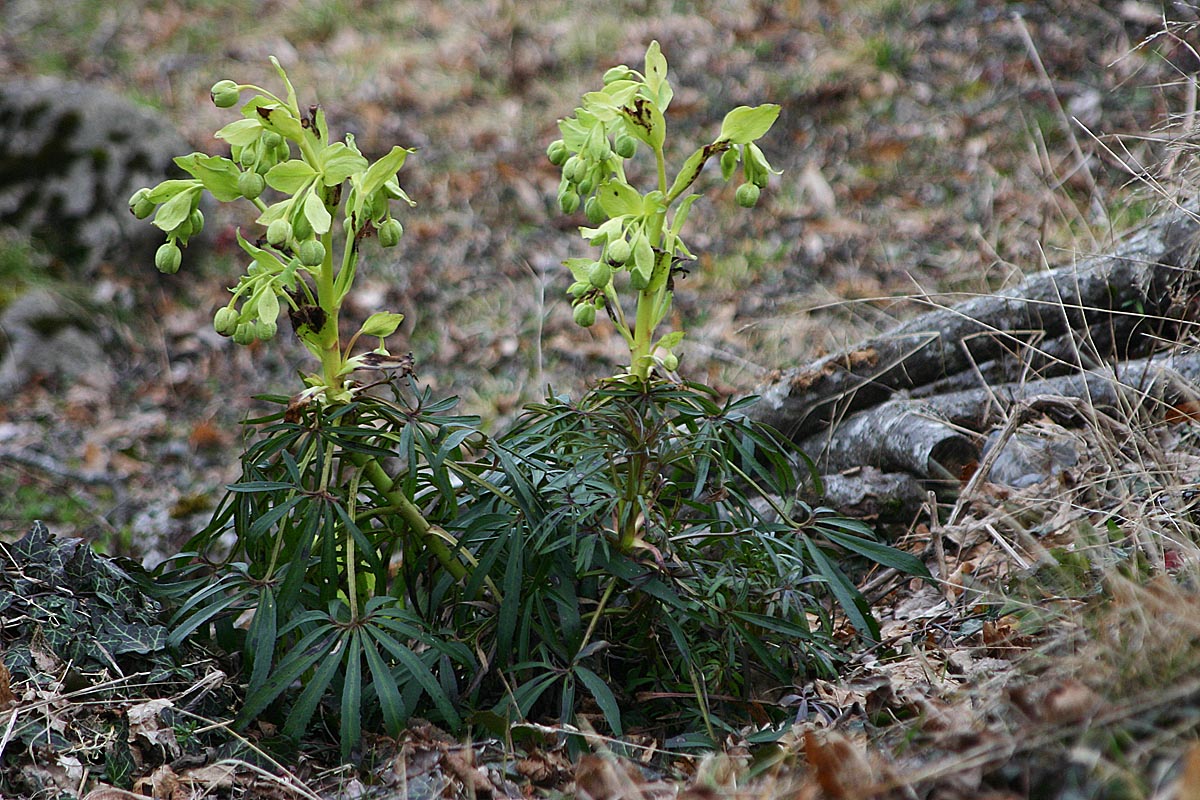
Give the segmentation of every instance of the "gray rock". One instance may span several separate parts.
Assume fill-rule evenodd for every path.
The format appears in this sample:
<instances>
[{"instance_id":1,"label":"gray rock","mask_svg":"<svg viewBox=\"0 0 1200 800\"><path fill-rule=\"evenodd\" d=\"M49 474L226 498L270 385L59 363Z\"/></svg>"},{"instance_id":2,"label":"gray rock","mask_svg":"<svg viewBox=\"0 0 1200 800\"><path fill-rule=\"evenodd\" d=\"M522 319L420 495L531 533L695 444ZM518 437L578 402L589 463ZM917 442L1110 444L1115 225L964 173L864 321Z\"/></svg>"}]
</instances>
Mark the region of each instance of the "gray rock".
<instances>
[{"instance_id":1,"label":"gray rock","mask_svg":"<svg viewBox=\"0 0 1200 800\"><path fill-rule=\"evenodd\" d=\"M155 185L166 177L183 177L171 160L193 149L160 114L102 87L43 77L0 82L0 223L36 239L80 276L88 276L101 260L124 262L135 260L153 269L152 256L163 235L148 222L135 219L128 209L127 200L138 187Z\"/></svg>"},{"instance_id":2,"label":"gray rock","mask_svg":"<svg viewBox=\"0 0 1200 800\"><path fill-rule=\"evenodd\" d=\"M0 394L8 395L18 391L36 377L82 382L105 391L112 387L115 377L96 328L88 311L80 304L47 289L34 289L20 296L0 316Z\"/></svg>"}]
</instances>

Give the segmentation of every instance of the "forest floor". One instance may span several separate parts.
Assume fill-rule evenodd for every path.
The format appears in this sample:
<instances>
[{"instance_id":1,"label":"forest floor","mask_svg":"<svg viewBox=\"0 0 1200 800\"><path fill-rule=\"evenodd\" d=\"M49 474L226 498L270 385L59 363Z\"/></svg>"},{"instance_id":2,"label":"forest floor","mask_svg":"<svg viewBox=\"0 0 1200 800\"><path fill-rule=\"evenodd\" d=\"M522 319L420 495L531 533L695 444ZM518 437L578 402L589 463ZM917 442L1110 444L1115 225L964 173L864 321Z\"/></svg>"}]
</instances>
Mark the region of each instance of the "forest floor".
<instances>
[{"instance_id":1,"label":"forest floor","mask_svg":"<svg viewBox=\"0 0 1200 800\"><path fill-rule=\"evenodd\" d=\"M1027 273L1106 251L1122 232L1194 192L1198 8L1186 4L1068 0L1026 3L913 0L574 4L559 0L383 3L349 0L45 4L12 0L0 12L0 74L69 76L108 85L163 111L198 150L219 151L211 133L231 118L208 102L208 87L221 78L273 86L272 54L370 157L399 144L418 148L400 178L419 205L405 216L402 247L364 262L358 314L389 306L408 316L390 349L414 352L418 377L497 429L548 390L569 394L622 366L623 342L602 323L585 332L572 325L563 259L584 252L574 220L554 208L558 176L543 154L557 126L609 65L639 62L650 39L660 41L676 87L670 134L693 145L710 140L728 107L778 102L784 111L762 147L783 175L764 194L757 214L732 213L731 197L695 206L688 245L700 258L676 292L676 314L688 331L680 372L729 394L749 394L772 373L880 332L919 309L1014 285ZM794 687L795 724L772 745L756 744L753 730L729 737L725 754L699 759L647 742L612 761L616 743L590 742L594 754L572 761L551 731L528 731L524 741L458 743L419 725L402 741L376 741L358 769L338 768L331 751L314 745L280 769L247 763L230 772L137 764L138 789L155 796L408 797L526 793L595 797L1161 797L1200 797L1200 730L1198 530L1186 510L1163 502L1194 482L1197 429L1133 417L1075 433L1083 456L1068 476L1018 491L985 488L956 526L943 525L946 508L884 532L902 546L927 555L941 583L872 582L887 648L859 653L842 680ZM9 447L33 447L64 469L60 473L0 462L0 530L13 539L41 518L58 537L84 537L105 552L155 562L177 551L236 477L242 419L259 408L253 394L290 391L305 352L287 341L238 350L211 334L211 316L238 267L233 231L251 220L224 212L211 220L211 247L175 277L159 277L150 266L109 264L88 279L115 298L117 391L43 381L0 404L0 433ZM7 239L4 263L64 273L35 247ZM89 787L91 777L60 760L47 785ZM99 473L114 480L87 484L74 478Z\"/></svg>"}]
</instances>

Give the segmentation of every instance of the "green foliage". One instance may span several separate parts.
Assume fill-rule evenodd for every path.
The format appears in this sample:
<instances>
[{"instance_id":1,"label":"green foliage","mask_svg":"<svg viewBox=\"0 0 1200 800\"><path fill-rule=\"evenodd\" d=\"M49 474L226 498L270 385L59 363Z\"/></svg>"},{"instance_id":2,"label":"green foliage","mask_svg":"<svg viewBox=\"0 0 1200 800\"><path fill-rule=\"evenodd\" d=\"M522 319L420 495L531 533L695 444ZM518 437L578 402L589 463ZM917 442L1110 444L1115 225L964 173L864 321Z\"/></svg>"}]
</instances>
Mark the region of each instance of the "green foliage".
<instances>
[{"instance_id":1,"label":"green foliage","mask_svg":"<svg viewBox=\"0 0 1200 800\"><path fill-rule=\"evenodd\" d=\"M271 708L296 679L305 687L288 709L283 734L301 735L324 697L341 697L340 711L329 711L338 721L344 755L357 743L363 723L382 724L394 735L419 705L455 730L458 726L456 670L469 669L475 660L470 650L439 628L441 603L462 601L456 573L437 558L452 559L445 533L427 520L453 517L458 505L455 471L477 420L450 414L453 401L434 401L429 394L394 381L386 384L391 396L363 395L337 406L267 397L285 408L259 420L262 436L243 453L243 477L232 486L208 527L191 540L173 576L172 591L180 604L171 624L173 643L202 631L229 651L245 653L249 675L248 696L238 721L245 723ZM245 630L233 626L234 619L251 609L255 612ZM395 462L394 478L379 478L383 461ZM417 513L409 498L419 499L423 512ZM232 548L224 537L234 533Z\"/></svg>"},{"instance_id":2,"label":"green foliage","mask_svg":"<svg viewBox=\"0 0 1200 800\"><path fill-rule=\"evenodd\" d=\"M590 697L616 734L624 727L621 709L633 709L639 723L694 728L680 716L681 699L713 741L722 716L741 723L766 686L788 686L798 675L832 675L841 658L831 637L831 598L869 640L879 635L863 599L838 564L853 553L921 575L925 569L916 559L876 543L867 528L795 500L798 478L788 448L776 434L744 417L749 400L719 404L712 390L697 384L609 381L574 403L558 397L530 407L515 427L491 445L459 522L461 539L496 576L503 598L482 621L466 613L453 626L469 635L508 689L496 709L509 721L547 712L569 723L585 697Z\"/></svg>"},{"instance_id":3,"label":"green foliage","mask_svg":"<svg viewBox=\"0 0 1200 800\"><path fill-rule=\"evenodd\" d=\"M255 244L237 236L251 262L213 326L240 344L273 337L284 306L299 338L323 366L296 396L263 398L282 408L256 421L260 433L242 456L242 473L206 526L167 570L164 590L175 602L171 643L202 635L244 658L248 693L237 722L276 716L286 737L298 738L318 715L339 732L343 758L350 758L365 727L396 734L415 712L457 730L470 710L508 721L540 715L573 722L586 703L619 735L632 707L638 723L702 732L711 743L770 688L805 674L831 675L841 658L830 635L839 609L866 639L878 639L878 627L842 565L852 555L922 575L919 561L874 542L867 528L796 500L795 455L775 432L746 419L747 400L720 404L708 387L651 379L652 365L675 371L681 330L653 338L671 303L671 272L678 257L692 257L678 235L696 195L685 195L709 159L719 156L725 180L743 163L739 203L753 206L773 171L756 144L779 115L779 106L740 107L727 114L717 139L694 153L667 185L664 160L665 112L672 95L657 42L647 51L645 73L614 67L547 152L564 173L563 209L580 205L601 227L583 235L605 249L600 260L573 259L575 320L587 327L606 306L631 347L631 374L599 385L576 403L558 397L528 408L515 427L491 440L412 380L412 358L396 358L383 347L404 316L387 310L370 315L344 345L337 316L355 277L359 241L373 231L390 247L403 232L388 210L391 200L409 200L395 179L409 152L399 147L370 165L350 138L332 143L320 108L302 114L282 68L286 99L226 80L212 86L216 105L233 108L247 89L258 92L217 135L231 145L231 158L193 154L176 161L193 179L167 182L131 197L131 209L168 233L158 266L169 273L180 265L180 248L204 222L196 206L202 190L222 201L253 201L266 237ZM641 194L624 180L622 162L644 146L656 156L660 188ZM638 299L635 325L625 326L613 283L624 272ZM364 370L385 370L388 377L367 386L350 379ZM340 219L346 240L336 269L333 234ZM350 355L361 337L379 340L375 351Z\"/></svg>"}]
</instances>

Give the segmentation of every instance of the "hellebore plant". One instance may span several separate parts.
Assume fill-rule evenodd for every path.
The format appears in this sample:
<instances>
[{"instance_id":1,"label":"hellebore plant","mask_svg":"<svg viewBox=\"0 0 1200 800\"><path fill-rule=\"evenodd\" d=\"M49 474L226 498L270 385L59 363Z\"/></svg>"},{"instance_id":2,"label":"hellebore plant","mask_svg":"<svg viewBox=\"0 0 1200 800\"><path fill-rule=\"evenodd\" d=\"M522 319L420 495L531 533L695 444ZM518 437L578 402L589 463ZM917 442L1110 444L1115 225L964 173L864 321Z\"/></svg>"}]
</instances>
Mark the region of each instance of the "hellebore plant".
<instances>
[{"instance_id":1,"label":"hellebore plant","mask_svg":"<svg viewBox=\"0 0 1200 800\"><path fill-rule=\"evenodd\" d=\"M737 203L752 207L773 171L756 143L778 118L779 106L740 107L726 115L716 139L692 153L668 182L665 113L672 96L665 60L656 41L646 52L644 73L620 65L607 71L603 90L586 94L573 117L559 122L562 138L548 145L547 156L563 170L558 202L568 215L582 207L591 226L580 229L600 257L570 259L575 322L587 328L605 308L630 349L629 372L601 382L576 401L558 396L528 407L513 428L495 437L483 455L489 466L472 485L472 502L463 504L455 531L480 564L497 565L496 580L503 588L494 616L460 615L455 629L466 630L509 691L494 710L507 721L552 711L566 724L576 714L578 696L588 694L615 734L624 728L623 709L651 727L669 719L713 745L744 720L746 707L766 708L762 686L789 686L799 675L832 674L841 655L833 635L835 605L865 638L878 640L880 628L841 563L851 555L921 575L919 560L878 543L865 525L807 505L796 496L806 460L783 437L746 416L753 399L720 402L712 388L659 376L676 370L682 331L656 334L670 310L676 261L693 257L679 236L697 195L689 192L709 160L718 158L726 181L743 165ZM626 179L625 162L644 150L654 155L656 186L642 193ZM621 304L623 292L633 294L632 318Z\"/></svg>"},{"instance_id":2,"label":"hellebore plant","mask_svg":"<svg viewBox=\"0 0 1200 800\"><path fill-rule=\"evenodd\" d=\"M181 602L172 635L177 641L197 630L213 633L232 651L246 651L251 673L243 724L266 710L299 678L306 686L288 714L284 732L298 737L327 694L339 688L343 702L339 722L344 755L358 741L366 691L393 734L426 695L443 721L454 727L460 718L445 686L453 684L454 665L473 660L466 648L431 632L428 593L434 584L443 595L468 575L469 555L429 515L450 519L458 506L454 476L477 420L448 414L453 401L435 401L412 385L412 356L390 354L384 344L404 318L391 310L374 313L343 343L339 313L356 277L360 247L373 235L384 248L397 245L404 229L391 213L392 200L413 205L396 178L410 151L398 146L371 164L349 135L333 141L321 107L300 108L294 88L276 59L271 60L287 91L283 99L260 87L223 80L212 87L212 100L221 109L240 105L241 118L215 132L230 148L230 158L193 153L174 160L191 178L167 181L132 195L129 208L138 218L150 218L167 236L154 261L164 274L179 271L183 247L204 226L200 200L205 190L220 202L249 201L258 209L263 235L253 241L236 234L249 263L212 322L217 332L241 345L275 337L284 308L295 334L319 364L295 396L270 398L286 409L259 419L263 435L242 454L243 479L231 487L207 528L193 538L174 575ZM386 376L368 385L392 389L392 398L364 391L353 375L365 370ZM247 630L236 630L231 621L254 610ZM378 346L356 353L364 339ZM397 383L409 377L407 394Z\"/></svg>"},{"instance_id":3,"label":"hellebore plant","mask_svg":"<svg viewBox=\"0 0 1200 800\"><path fill-rule=\"evenodd\" d=\"M743 179L734 196L740 207L754 207L773 170L756 142L770 130L781 109L775 104L735 108L726 115L716 140L692 152L669 183L664 147L667 139L666 112L674 94L667 78L667 63L656 40L648 48L642 73L621 65L605 72L603 89L585 94L573 117L558 121L562 137L549 145L546 156L563 171L557 199L564 214L574 213L581 205L592 228L580 228L584 240L602 249L598 259L576 258L566 261L576 281L570 286L576 324L590 328L600 309L606 309L630 349L630 374L645 381L656 363L672 373L679 363L674 349L684 337L680 330L655 339L655 331L671 310L673 279L681 260L694 258L679 235L698 195L688 193L710 159L719 158L723 180L730 181L741 161ZM625 164L644 147L654 156L656 186L642 193L626 179ZM627 288L637 297L632 324L625 313L616 280L627 272Z\"/></svg>"}]
</instances>

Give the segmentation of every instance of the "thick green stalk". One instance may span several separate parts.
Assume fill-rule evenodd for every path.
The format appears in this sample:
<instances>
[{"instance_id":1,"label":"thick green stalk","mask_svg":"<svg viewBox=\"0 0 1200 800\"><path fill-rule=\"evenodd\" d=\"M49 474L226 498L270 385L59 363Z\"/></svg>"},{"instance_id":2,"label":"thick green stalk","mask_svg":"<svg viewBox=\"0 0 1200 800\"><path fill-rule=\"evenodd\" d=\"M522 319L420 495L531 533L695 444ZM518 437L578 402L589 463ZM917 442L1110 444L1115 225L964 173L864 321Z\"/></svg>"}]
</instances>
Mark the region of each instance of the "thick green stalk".
<instances>
[{"instance_id":1,"label":"thick green stalk","mask_svg":"<svg viewBox=\"0 0 1200 800\"><path fill-rule=\"evenodd\" d=\"M436 528L428 522L415 505L401 490L395 489L395 482L375 459L356 454L351 457L362 467L364 476L383 494L413 531L417 533L445 569L456 579L463 580L469 575L466 567L454 556Z\"/></svg>"},{"instance_id":2,"label":"thick green stalk","mask_svg":"<svg viewBox=\"0 0 1200 800\"><path fill-rule=\"evenodd\" d=\"M642 382L648 380L652 362L650 358L659 307L665 294L672 249L662 248L663 252L657 256L649 284L639 292L631 352L631 373ZM665 223L667 208L663 208L649 223L647 232L651 247L658 249L663 245L663 231ZM659 189L665 198L667 189L665 161L662 149L655 149Z\"/></svg>"},{"instance_id":3,"label":"thick green stalk","mask_svg":"<svg viewBox=\"0 0 1200 800\"><path fill-rule=\"evenodd\" d=\"M340 304L335 296L335 277L333 267L333 239L331 231L322 236L322 242L325 247L325 257L316 281L318 303L325 314L325 324L320 333L322 375L326 388L326 397L329 402L337 402L344 380L340 373L343 365L343 358L340 345L339 326L339 318Z\"/></svg>"}]
</instances>

